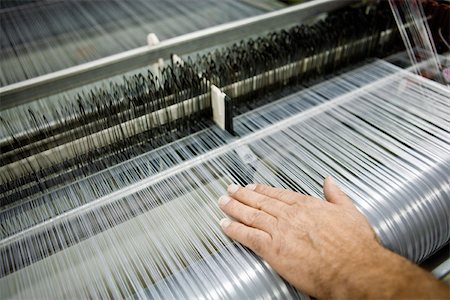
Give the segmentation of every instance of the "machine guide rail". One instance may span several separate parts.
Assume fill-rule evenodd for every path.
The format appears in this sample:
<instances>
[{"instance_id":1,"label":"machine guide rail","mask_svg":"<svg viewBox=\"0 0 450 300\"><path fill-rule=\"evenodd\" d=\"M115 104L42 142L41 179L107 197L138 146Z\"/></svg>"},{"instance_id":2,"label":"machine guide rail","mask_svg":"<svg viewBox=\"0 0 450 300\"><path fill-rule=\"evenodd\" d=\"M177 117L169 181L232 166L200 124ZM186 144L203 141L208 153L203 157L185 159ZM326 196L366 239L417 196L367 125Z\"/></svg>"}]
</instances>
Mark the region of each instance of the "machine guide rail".
<instances>
[{"instance_id":1,"label":"machine guide rail","mask_svg":"<svg viewBox=\"0 0 450 300\"><path fill-rule=\"evenodd\" d=\"M345 6L356 0L316 0L262 15L213 27L187 34L163 41L152 47L145 46L66 69L13 84L0 88L0 111L64 91L142 67L147 66L151 63L175 53L182 55L241 39L264 32L290 25L315 16L325 12L329 12Z\"/></svg>"}]
</instances>

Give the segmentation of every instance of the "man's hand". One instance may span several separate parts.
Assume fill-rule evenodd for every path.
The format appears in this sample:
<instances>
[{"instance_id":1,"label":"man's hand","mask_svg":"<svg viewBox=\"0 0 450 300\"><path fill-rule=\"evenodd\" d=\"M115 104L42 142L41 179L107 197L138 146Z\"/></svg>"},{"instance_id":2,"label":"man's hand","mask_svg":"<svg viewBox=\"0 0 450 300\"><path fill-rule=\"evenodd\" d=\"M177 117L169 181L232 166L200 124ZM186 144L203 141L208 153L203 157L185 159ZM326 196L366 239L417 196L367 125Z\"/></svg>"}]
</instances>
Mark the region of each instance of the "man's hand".
<instances>
[{"instance_id":1,"label":"man's hand","mask_svg":"<svg viewBox=\"0 0 450 300\"><path fill-rule=\"evenodd\" d=\"M321 298L374 297L402 297L428 295L429 289L425 289L425 294L404 289L409 285L420 286L412 281L421 280L433 283L431 287L437 297L448 297L448 290L445 285L436 281L428 274L399 256L383 248L366 219L356 208L351 201L337 186L330 176L324 182L324 194L327 202L287 190L263 185L249 185L245 188L234 185L228 187L229 196L222 196L219 200L220 209L236 220L223 219L220 224L227 235L251 249L265 260L285 279L300 290L310 295Z\"/></svg>"}]
</instances>

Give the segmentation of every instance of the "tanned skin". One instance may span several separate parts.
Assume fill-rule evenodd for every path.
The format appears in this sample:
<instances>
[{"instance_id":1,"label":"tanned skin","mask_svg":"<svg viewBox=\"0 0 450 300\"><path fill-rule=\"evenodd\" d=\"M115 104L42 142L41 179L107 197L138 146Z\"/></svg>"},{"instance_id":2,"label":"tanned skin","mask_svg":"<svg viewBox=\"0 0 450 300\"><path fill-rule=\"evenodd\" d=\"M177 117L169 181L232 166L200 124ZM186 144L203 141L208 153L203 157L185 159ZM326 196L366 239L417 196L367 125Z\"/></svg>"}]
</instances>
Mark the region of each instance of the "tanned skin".
<instances>
[{"instance_id":1,"label":"tanned skin","mask_svg":"<svg viewBox=\"0 0 450 300\"><path fill-rule=\"evenodd\" d=\"M231 184L228 188L229 196L222 196L219 200L220 209L235 220L225 219L221 220L221 225L226 235L248 247L270 264L272 268L295 287L307 294L322 299L328 298L341 299L450 299L450 291L449 287L406 259L383 247L365 217L357 209L349 198L341 191L332 178L328 177L324 183L324 194L327 201L320 201L313 197L287 190L258 184L253 184L243 187Z\"/></svg>"}]
</instances>

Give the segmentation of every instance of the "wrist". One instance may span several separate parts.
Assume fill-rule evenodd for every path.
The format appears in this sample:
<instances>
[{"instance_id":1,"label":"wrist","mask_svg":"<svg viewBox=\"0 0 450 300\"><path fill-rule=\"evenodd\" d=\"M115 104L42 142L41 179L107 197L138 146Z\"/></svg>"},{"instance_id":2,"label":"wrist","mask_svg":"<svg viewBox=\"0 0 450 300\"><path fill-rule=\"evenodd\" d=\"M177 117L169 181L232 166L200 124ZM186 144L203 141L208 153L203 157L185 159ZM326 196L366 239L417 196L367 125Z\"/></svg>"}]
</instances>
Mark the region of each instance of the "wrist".
<instances>
[{"instance_id":1,"label":"wrist","mask_svg":"<svg viewBox=\"0 0 450 300\"><path fill-rule=\"evenodd\" d=\"M342 272L333 285L334 289L326 298L365 299L363 298L397 299L426 298L432 295L436 298L442 298L447 299L449 295L449 290L446 285L432 277L433 276L403 257L379 245L378 247L372 247L368 248L360 255L355 255L355 259L342 268Z\"/></svg>"},{"instance_id":2,"label":"wrist","mask_svg":"<svg viewBox=\"0 0 450 300\"><path fill-rule=\"evenodd\" d=\"M403 261L399 261L400 257L378 244L371 245L359 253L355 253L342 268L334 281L332 292L330 294L330 298L344 298L348 299L374 298L392 298L395 294L397 287L404 285L404 278L397 273L403 269Z\"/></svg>"}]
</instances>

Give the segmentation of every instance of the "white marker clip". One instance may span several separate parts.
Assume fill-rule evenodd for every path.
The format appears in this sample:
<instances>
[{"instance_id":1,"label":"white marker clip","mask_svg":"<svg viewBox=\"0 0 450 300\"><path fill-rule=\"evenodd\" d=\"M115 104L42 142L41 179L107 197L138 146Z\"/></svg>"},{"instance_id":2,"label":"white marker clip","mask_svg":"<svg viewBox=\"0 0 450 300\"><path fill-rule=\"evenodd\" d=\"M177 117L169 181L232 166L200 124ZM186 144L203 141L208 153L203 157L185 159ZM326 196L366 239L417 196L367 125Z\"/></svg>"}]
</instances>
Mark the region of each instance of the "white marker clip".
<instances>
[{"instance_id":1,"label":"white marker clip","mask_svg":"<svg viewBox=\"0 0 450 300\"><path fill-rule=\"evenodd\" d=\"M213 119L216 124L222 129L225 130L225 98L226 94L222 92L219 88L214 85L211 85L211 102L213 114Z\"/></svg>"},{"instance_id":2,"label":"white marker clip","mask_svg":"<svg viewBox=\"0 0 450 300\"><path fill-rule=\"evenodd\" d=\"M155 33L149 33L147 36L147 44L149 47L153 47L159 44L160 43L159 39ZM151 66L157 70L164 67L164 60L161 58L159 58L157 62L152 64Z\"/></svg>"}]
</instances>

